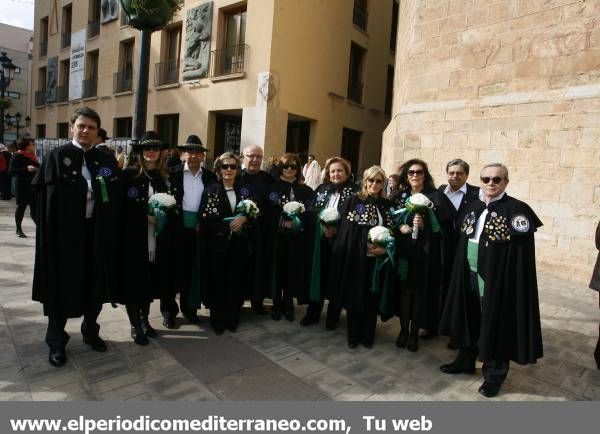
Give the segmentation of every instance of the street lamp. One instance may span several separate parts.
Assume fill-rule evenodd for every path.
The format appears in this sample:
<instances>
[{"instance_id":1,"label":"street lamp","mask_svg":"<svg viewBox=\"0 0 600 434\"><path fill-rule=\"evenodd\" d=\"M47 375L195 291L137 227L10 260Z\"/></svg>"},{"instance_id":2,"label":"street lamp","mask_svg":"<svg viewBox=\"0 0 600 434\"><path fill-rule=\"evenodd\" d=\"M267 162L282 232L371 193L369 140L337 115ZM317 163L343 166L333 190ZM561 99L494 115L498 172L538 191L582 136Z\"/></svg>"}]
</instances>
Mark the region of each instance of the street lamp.
<instances>
[{"instance_id":1,"label":"street lamp","mask_svg":"<svg viewBox=\"0 0 600 434\"><path fill-rule=\"evenodd\" d=\"M145 130L146 124L148 84L149 76L150 46L151 33L160 29L166 25L172 18L176 11L180 9L182 5L182 0L120 0L123 9L129 20L129 24L133 27L141 31L141 39L139 55L139 65L137 73L137 84L135 100L135 108L133 132L133 140L139 140Z\"/></svg>"},{"instance_id":2,"label":"street lamp","mask_svg":"<svg viewBox=\"0 0 600 434\"><path fill-rule=\"evenodd\" d=\"M24 120L26 122L22 125L20 122L23 116L18 112L13 116L7 113L5 116L6 125L10 128L14 127L16 130L16 137L18 141L19 135L19 130L23 127L29 127L31 124L31 118L27 115Z\"/></svg>"},{"instance_id":3,"label":"street lamp","mask_svg":"<svg viewBox=\"0 0 600 434\"><path fill-rule=\"evenodd\" d=\"M16 68L11 59L6 54L6 52L0 52L0 142L4 142L4 110L10 106L10 101L5 98L5 92L13 78Z\"/></svg>"}]
</instances>

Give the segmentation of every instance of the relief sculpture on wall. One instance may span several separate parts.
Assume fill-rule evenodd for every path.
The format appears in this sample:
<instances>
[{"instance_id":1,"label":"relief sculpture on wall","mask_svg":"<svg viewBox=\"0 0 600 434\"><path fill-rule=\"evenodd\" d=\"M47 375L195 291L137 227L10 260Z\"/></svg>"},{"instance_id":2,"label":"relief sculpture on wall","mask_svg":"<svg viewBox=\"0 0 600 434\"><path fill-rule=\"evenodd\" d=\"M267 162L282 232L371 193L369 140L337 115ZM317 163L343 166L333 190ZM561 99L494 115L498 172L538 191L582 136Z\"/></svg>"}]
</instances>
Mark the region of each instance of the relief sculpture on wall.
<instances>
[{"instance_id":1,"label":"relief sculpture on wall","mask_svg":"<svg viewBox=\"0 0 600 434\"><path fill-rule=\"evenodd\" d=\"M183 80L190 80L208 77L210 57L210 48L212 28L212 22L213 2L207 2L195 8L188 10L186 22L185 53L183 72Z\"/></svg>"}]
</instances>

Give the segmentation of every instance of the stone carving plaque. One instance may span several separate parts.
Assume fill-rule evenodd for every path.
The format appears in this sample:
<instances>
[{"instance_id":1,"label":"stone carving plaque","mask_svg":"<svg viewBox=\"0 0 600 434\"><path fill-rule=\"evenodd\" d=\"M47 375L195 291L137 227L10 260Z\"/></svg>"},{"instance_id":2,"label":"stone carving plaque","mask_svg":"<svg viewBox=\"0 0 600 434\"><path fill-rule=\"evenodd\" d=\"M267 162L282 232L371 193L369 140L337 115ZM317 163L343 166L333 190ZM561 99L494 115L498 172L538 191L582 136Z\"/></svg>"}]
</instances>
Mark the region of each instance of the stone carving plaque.
<instances>
[{"instance_id":1,"label":"stone carving plaque","mask_svg":"<svg viewBox=\"0 0 600 434\"><path fill-rule=\"evenodd\" d=\"M58 72L58 57L52 57L48 59L47 72L46 97L46 102L55 102L57 94Z\"/></svg>"},{"instance_id":2,"label":"stone carving plaque","mask_svg":"<svg viewBox=\"0 0 600 434\"><path fill-rule=\"evenodd\" d=\"M183 72L183 80L192 80L202 78L208 76L210 57L210 47L212 28L213 2L210 1L187 11L186 26L185 49Z\"/></svg>"}]
</instances>

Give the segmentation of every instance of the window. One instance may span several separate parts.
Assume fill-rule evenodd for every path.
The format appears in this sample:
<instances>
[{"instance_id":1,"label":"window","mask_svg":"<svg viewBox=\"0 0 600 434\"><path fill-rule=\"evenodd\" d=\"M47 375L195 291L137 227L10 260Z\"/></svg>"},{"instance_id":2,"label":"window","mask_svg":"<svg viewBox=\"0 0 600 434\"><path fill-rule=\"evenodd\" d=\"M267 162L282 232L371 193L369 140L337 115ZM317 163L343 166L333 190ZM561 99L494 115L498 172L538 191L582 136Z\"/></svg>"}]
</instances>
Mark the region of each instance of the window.
<instances>
[{"instance_id":1,"label":"window","mask_svg":"<svg viewBox=\"0 0 600 434\"><path fill-rule=\"evenodd\" d=\"M58 138L62 138L67 139L69 138L69 125L68 121L63 123L57 123L57 134Z\"/></svg>"},{"instance_id":2,"label":"window","mask_svg":"<svg viewBox=\"0 0 600 434\"><path fill-rule=\"evenodd\" d=\"M157 132L160 138L163 142L172 146L177 146L178 140L179 114L170 114L166 115L157 115L156 120Z\"/></svg>"},{"instance_id":3,"label":"window","mask_svg":"<svg viewBox=\"0 0 600 434\"><path fill-rule=\"evenodd\" d=\"M347 96L348 100L358 103L362 103L363 85L363 66L366 50L354 43L352 43L350 52L349 73L348 87Z\"/></svg>"},{"instance_id":4,"label":"window","mask_svg":"<svg viewBox=\"0 0 600 434\"><path fill-rule=\"evenodd\" d=\"M128 26L129 24L129 18L122 8L121 7L120 25L123 26Z\"/></svg>"},{"instance_id":5,"label":"window","mask_svg":"<svg viewBox=\"0 0 600 434\"><path fill-rule=\"evenodd\" d=\"M115 122L114 129L115 133L115 137L120 138L128 138L132 137L132 117L124 117L122 118L115 118L114 122Z\"/></svg>"},{"instance_id":6,"label":"window","mask_svg":"<svg viewBox=\"0 0 600 434\"><path fill-rule=\"evenodd\" d=\"M119 50L119 67L118 71L114 76L114 92L116 93L128 91L132 91L133 67L133 57L135 40L133 38L121 42Z\"/></svg>"},{"instance_id":7,"label":"window","mask_svg":"<svg viewBox=\"0 0 600 434\"><path fill-rule=\"evenodd\" d=\"M390 50L395 52L396 48L397 38L398 25L399 7L399 0L392 0L392 19L391 23L390 46Z\"/></svg>"},{"instance_id":8,"label":"window","mask_svg":"<svg viewBox=\"0 0 600 434\"><path fill-rule=\"evenodd\" d=\"M98 49L87 53L86 65L85 69L87 78L83 82L83 93L82 98L86 98L93 97L97 96L98 65L98 56L99 58Z\"/></svg>"},{"instance_id":9,"label":"window","mask_svg":"<svg viewBox=\"0 0 600 434\"><path fill-rule=\"evenodd\" d=\"M347 128L343 128L342 137L342 143L341 156L349 161L351 165L354 174L358 173L359 153L360 148L360 144L362 132L355 130Z\"/></svg>"},{"instance_id":10,"label":"window","mask_svg":"<svg viewBox=\"0 0 600 434\"><path fill-rule=\"evenodd\" d=\"M20 93L20 92L9 91L5 91L5 96L12 99L20 99L21 94Z\"/></svg>"},{"instance_id":11,"label":"window","mask_svg":"<svg viewBox=\"0 0 600 434\"><path fill-rule=\"evenodd\" d=\"M44 105L46 101L46 89L47 71L47 67L41 67L38 71L38 82L37 89L38 89L35 93L35 105L40 106Z\"/></svg>"},{"instance_id":12,"label":"window","mask_svg":"<svg viewBox=\"0 0 600 434\"><path fill-rule=\"evenodd\" d=\"M61 42L61 48L65 48L70 46L72 27L72 5L70 4L62 8L62 19Z\"/></svg>"},{"instance_id":13,"label":"window","mask_svg":"<svg viewBox=\"0 0 600 434\"><path fill-rule=\"evenodd\" d=\"M100 31L100 16L101 12L100 5L100 0L90 0L89 5L88 15L87 38L89 39L94 37L98 35Z\"/></svg>"},{"instance_id":14,"label":"window","mask_svg":"<svg viewBox=\"0 0 600 434\"><path fill-rule=\"evenodd\" d=\"M37 124L36 127L36 138L45 138L46 136L46 125L44 124Z\"/></svg>"},{"instance_id":15,"label":"window","mask_svg":"<svg viewBox=\"0 0 600 434\"><path fill-rule=\"evenodd\" d=\"M155 84L156 86L174 83L177 83L179 79L179 72L180 64L179 59L181 43L181 37L182 27L181 23L179 23L162 31L161 55L161 63L156 64L155 79Z\"/></svg>"},{"instance_id":16,"label":"window","mask_svg":"<svg viewBox=\"0 0 600 434\"><path fill-rule=\"evenodd\" d=\"M39 34L40 36L40 40L39 44L40 52L39 57L43 57L47 55L48 41L48 17L46 16L40 20L40 30Z\"/></svg>"},{"instance_id":17,"label":"window","mask_svg":"<svg viewBox=\"0 0 600 434\"><path fill-rule=\"evenodd\" d=\"M353 24L362 30L367 31L368 16L367 9L367 0L354 0L353 19Z\"/></svg>"},{"instance_id":18,"label":"window","mask_svg":"<svg viewBox=\"0 0 600 434\"><path fill-rule=\"evenodd\" d=\"M394 67L389 64L387 70L386 91L385 102L384 113L389 116L392 112L393 96L394 72Z\"/></svg>"},{"instance_id":19,"label":"window","mask_svg":"<svg viewBox=\"0 0 600 434\"><path fill-rule=\"evenodd\" d=\"M245 60L246 54L245 35L247 16L247 7L245 3L244 5L231 9L222 10L220 17L220 30L221 40L219 45L220 49L211 52L212 76L219 76L232 74L243 73L245 69Z\"/></svg>"},{"instance_id":20,"label":"window","mask_svg":"<svg viewBox=\"0 0 600 434\"><path fill-rule=\"evenodd\" d=\"M14 71L16 73L14 74L21 73L21 69L20 67L16 67Z\"/></svg>"},{"instance_id":21,"label":"window","mask_svg":"<svg viewBox=\"0 0 600 434\"><path fill-rule=\"evenodd\" d=\"M69 89L70 59L66 59L61 61L59 68L59 85L57 89L57 102L64 102L68 100Z\"/></svg>"}]
</instances>

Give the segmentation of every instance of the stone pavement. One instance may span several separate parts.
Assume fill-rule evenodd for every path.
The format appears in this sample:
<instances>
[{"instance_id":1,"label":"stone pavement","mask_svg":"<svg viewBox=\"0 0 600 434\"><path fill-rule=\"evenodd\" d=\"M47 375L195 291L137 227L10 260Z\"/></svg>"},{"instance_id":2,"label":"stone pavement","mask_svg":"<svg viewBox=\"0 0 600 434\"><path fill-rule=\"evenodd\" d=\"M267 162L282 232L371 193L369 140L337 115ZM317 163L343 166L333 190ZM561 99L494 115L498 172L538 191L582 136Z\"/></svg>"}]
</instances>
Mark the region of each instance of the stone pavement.
<instances>
[{"instance_id":1,"label":"stone pavement","mask_svg":"<svg viewBox=\"0 0 600 434\"><path fill-rule=\"evenodd\" d=\"M69 320L67 328L72 338L68 346L68 362L62 369L53 368L47 361L48 350L44 342L46 319L39 304L30 300L34 252L34 226L26 216L24 230L31 238L21 240L15 236L13 219L14 203L1 201L0 209L0 400L375 400L483 400L476 391L482 380L479 364L476 375L447 376L439 372L438 365L453 360L453 352L446 349L446 338L422 341L417 354L398 349L393 344L399 329L397 319L378 325L376 345L372 350L347 348L343 322L336 332L326 332L323 325L303 328L296 322L272 321L269 316L258 317L245 310L238 333L215 336L209 328L205 310L201 325L188 324L179 318L179 328L173 331L162 328L157 303L153 303L151 321L161 335L143 348L132 343L124 308L113 309L106 304L100 317L101 335L108 342L109 352L97 354L82 344L78 320ZM557 279L547 275L539 275L545 356L537 365L524 367L513 364L498 400L600 400L600 370L596 369L592 355L598 332L599 316L597 294L582 285ZM302 318L304 307L296 307L296 319Z\"/></svg>"}]
</instances>

